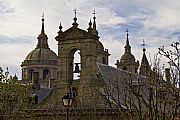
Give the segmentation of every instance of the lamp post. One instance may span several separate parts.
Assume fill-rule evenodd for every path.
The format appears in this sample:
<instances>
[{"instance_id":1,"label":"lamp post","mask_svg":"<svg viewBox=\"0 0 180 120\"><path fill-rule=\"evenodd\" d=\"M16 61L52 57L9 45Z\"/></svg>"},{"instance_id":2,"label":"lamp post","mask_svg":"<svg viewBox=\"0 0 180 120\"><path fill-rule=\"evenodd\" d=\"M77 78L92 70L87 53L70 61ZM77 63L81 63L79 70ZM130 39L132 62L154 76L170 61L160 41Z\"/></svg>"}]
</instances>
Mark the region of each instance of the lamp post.
<instances>
[{"instance_id":1,"label":"lamp post","mask_svg":"<svg viewBox=\"0 0 180 120\"><path fill-rule=\"evenodd\" d=\"M70 93L68 93L65 95L64 96L62 99L63 104L66 108L66 113L67 111L66 116L67 120L69 120L69 107L72 105L73 99Z\"/></svg>"}]
</instances>

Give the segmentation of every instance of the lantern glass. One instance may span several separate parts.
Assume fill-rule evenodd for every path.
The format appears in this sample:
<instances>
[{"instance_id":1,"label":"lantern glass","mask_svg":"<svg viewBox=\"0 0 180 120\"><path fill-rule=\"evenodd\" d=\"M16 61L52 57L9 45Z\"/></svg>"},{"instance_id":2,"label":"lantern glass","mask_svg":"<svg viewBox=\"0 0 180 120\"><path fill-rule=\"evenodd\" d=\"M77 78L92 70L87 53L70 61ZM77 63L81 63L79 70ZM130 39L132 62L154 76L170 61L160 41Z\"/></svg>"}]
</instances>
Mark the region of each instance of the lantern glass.
<instances>
[{"instance_id":1,"label":"lantern glass","mask_svg":"<svg viewBox=\"0 0 180 120\"><path fill-rule=\"evenodd\" d=\"M62 99L64 107L65 106L71 106L72 104L73 99L72 98L68 93L67 95L65 95Z\"/></svg>"}]
</instances>

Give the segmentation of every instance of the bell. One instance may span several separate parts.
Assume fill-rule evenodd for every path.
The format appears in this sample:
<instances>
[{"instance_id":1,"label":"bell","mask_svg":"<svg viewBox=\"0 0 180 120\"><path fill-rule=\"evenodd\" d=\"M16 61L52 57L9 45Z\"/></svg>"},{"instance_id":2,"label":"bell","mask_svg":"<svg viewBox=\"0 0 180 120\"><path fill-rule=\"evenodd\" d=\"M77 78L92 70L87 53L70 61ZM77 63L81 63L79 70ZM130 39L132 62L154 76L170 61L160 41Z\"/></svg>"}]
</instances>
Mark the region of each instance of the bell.
<instances>
[{"instance_id":1,"label":"bell","mask_svg":"<svg viewBox=\"0 0 180 120\"><path fill-rule=\"evenodd\" d=\"M80 73L79 64L81 63L75 63L75 68L74 73Z\"/></svg>"}]
</instances>

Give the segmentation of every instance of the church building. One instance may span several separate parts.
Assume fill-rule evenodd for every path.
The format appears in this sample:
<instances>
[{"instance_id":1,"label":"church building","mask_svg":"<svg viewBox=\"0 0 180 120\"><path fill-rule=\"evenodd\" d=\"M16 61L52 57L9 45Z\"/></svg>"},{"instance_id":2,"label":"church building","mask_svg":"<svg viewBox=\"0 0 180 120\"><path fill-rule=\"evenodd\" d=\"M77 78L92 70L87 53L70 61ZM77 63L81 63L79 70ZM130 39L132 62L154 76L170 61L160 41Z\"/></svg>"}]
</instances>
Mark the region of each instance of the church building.
<instances>
[{"instance_id":1,"label":"church building","mask_svg":"<svg viewBox=\"0 0 180 120\"><path fill-rule=\"evenodd\" d=\"M42 18L42 26L40 35L36 38L38 39L36 48L29 53L21 65L22 69L22 81L26 83L32 83L34 91L33 92L38 96L39 100L37 104L30 110L41 116L40 118L42 119L46 116L55 115L56 117L64 119L64 111L62 111L64 109L62 99L65 94L70 94L73 98L72 115L71 117L78 120L90 119L93 116L89 115L90 118L86 118L89 111L91 111L91 113L98 112L99 120L110 120L117 117L116 115L108 116L107 111L111 108L107 99L107 96L103 95L101 87L103 82L100 79L100 71L102 72L111 70L109 68L103 66L108 66L109 58L110 55L107 48L106 50L100 40L100 38L96 26L96 17L94 12L93 21L90 20L88 24L87 30L80 29L78 26L76 11L74 16L72 25L68 30L64 30L60 22L58 34L55 38L58 43L58 55L49 48L47 35L45 33L44 22L44 18ZM139 63L131 52L131 48L130 43L128 30L127 30L125 47L125 51L121 58L116 63L117 67L116 70L121 71L129 72L135 74L146 75L150 71L150 67L147 58L145 54L145 47L143 50L143 56L140 66ZM75 54L78 50L79 62L74 61L75 57ZM94 117L97 117L97 115L93 113ZM74 76L78 74L76 78ZM106 74L107 76L110 72ZM57 113L58 111L62 112ZM44 110L46 113L44 114Z\"/></svg>"}]
</instances>

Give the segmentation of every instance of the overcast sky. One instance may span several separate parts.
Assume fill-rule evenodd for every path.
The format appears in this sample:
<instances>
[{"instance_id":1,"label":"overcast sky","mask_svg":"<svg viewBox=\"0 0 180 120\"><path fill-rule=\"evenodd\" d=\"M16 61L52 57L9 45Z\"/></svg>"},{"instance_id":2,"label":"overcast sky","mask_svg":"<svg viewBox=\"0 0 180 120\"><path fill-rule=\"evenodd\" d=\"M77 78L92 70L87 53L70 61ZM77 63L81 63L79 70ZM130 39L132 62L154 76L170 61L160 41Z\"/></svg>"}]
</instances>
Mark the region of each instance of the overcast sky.
<instances>
[{"instance_id":1,"label":"overcast sky","mask_svg":"<svg viewBox=\"0 0 180 120\"><path fill-rule=\"evenodd\" d=\"M41 20L42 12L46 13L45 14L45 32L48 36L49 44L50 48L57 53L57 43L54 38L57 34L59 24L61 21L64 31L72 26L73 19L74 15L73 9L77 8L77 15L79 27L86 30L88 28L88 24L89 20L93 18L93 10L96 9L97 23L97 28L99 32L100 40L103 44L109 51L111 55L110 58L110 65L113 66L117 59L119 59L124 52L124 48L126 37L126 29L129 28L130 40L130 44L132 48L132 52L137 60L141 61L142 55L142 39L144 39L146 43L146 54L149 59L149 53L152 57L157 51L157 48L163 45L168 46L172 43L180 40L180 0L0 0L0 65L4 68L9 67L10 74L13 75L17 73L18 77L21 78L21 69L20 65L30 51L34 49L36 45L37 41L37 37L40 33L41 25Z\"/></svg>"}]
</instances>

